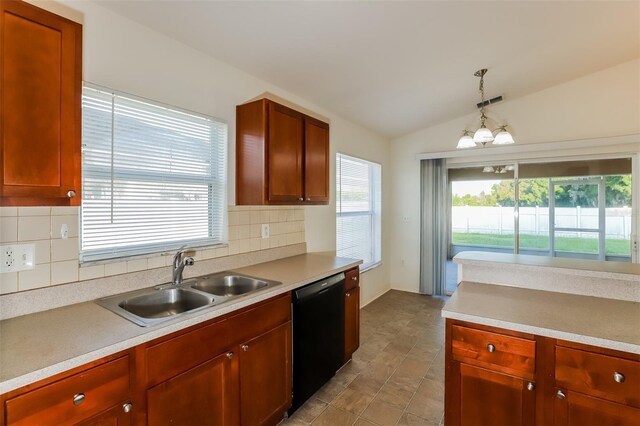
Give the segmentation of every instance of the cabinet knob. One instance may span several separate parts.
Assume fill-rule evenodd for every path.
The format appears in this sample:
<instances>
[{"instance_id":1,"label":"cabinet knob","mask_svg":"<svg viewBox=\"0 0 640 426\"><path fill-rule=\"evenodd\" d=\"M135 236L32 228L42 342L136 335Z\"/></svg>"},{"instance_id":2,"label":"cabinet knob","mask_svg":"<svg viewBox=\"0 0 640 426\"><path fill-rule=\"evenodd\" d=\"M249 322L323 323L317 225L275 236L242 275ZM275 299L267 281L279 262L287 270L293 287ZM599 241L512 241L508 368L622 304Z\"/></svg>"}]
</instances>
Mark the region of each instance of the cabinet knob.
<instances>
[{"instance_id":1,"label":"cabinet knob","mask_svg":"<svg viewBox=\"0 0 640 426\"><path fill-rule=\"evenodd\" d=\"M352 295L349 293L344 294L347 296L345 297L349 297Z\"/></svg>"},{"instance_id":2,"label":"cabinet knob","mask_svg":"<svg viewBox=\"0 0 640 426\"><path fill-rule=\"evenodd\" d=\"M558 390L556 394L557 398L562 400L563 399L566 397L565 393L563 391L559 390Z\"/></svg>"},{"instance_id":3,"label":"cabinet knob","mask_svg":"<svg viewBox=\"0 0 640 426\"><path fill-rule=\"evenodd\" d=\"M75 406L79 406L80 405L84 402L85 398L85 394L83 393L77 393L79 394L75 394L73 398L73 403Z\"/></svg>"},{"instance_id":4,"label":"cabinet knob","mask_svg":"<svg viewBox=\"0 0 640 426\"><path fill-rule=\"evenodd\" d=\"M496 349L494 345L492 344L488 344L487 346L487 350L491 353L495 352Z\"/></svg>"},{"instance_id":5,"label":"cabinet knob","mask_svg":"<svg viewBox=\"0 0 640 426\"><path fill-rule=\"evenodd\" d=\"M307 201L311 201L311 197L307 197L306 199Z\"/></svg>"},{"instance_id":6,"label":"cabinet knob","mask_svg":"<svg viewBox=\"0 0 640 426\"><path fill-rule=\"evenodd\" d=\"M614 372L613 377L614 381L618 383L622 383L625 381L625 377L622 373L616 372Z\"/></svg>"},{"instance_id":7,"label":"cabinet knob","mask_svg":"<svg viewBox=\"0 0 640 426\"><path fill-rule=\"evenodd\" d=\"M242 350L246 352L248 350L249 346L245 344L244 344L242 345L241 346Z\"/></svg>"},{"instance_id":8,"label":"cabinet knob","mask_svg":"<svg viewBox=\"0 0 640 426\"><path fill-rule=\"evenodd\" d=\"M355 276L351 277L352 280L356 281L358 278Z\"/></svg>"},{"instance_id":9,"label":"cabinet knob","mask_svg":"<svg viewBox=\"0 0 640 426\"><path fill-rule=\"evenodd\" d=\"M530 381L527 385L527 390L532 391L536 390L535 389L535 383L531 382Z\"/></svg>"},{"instance_id":10,"label":"cabinet knob","mask_svg":"<svg viewBox=\"0 0 640 426\"><path fill-rule=\"evenodd\" d=\"M67 197L70 198L72 198L76 196L76 191L74 190L69 190L67 193Z\"/></svg>"},{"instance_id":11,"label":"cabinet knob","mask_svg":"<svg viewBox=\"0 0 640 426\"><path fill-rule=\"evenodd\" d=\"M298 200L300 201L304 201L304 198L303 197L299 197Z\"/></svg>"},{"instance_id":12,"label":"cabinet knob","mask_svg":"<svg viewBox=\"0 0 640 426\"><path fill-rule=\"evenodd\" d=\"M234 355L233 352L227 352L227 354L226 355L228 359L232 359Z\"/></svg>"},{"instance_id":13,"label":"cabinet knob","mask_svg":"<svg viewBox=\"0 0 640 426\"><path fill-rule=\"evenodd\" d=\"M132 404L130 403L124 403L122 407L124 412L127 413L129 413L132 409Z\"/></svg>"}]
</instances>

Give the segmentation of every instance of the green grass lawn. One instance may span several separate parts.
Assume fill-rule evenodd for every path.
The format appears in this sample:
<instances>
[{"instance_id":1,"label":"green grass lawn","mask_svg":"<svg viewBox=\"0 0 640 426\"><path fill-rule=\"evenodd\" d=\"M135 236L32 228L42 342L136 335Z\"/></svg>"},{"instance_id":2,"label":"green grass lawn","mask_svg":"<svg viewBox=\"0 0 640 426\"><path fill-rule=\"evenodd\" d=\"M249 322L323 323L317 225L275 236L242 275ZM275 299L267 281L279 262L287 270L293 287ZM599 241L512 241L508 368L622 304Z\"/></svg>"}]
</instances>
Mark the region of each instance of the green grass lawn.
<instances>
[{"instance_id":1,"label":"green grass lawn","mask_svg":"<svg viewBox=\"0 0 640 426\"><path fill-rule=\"evenodd\" d=\"M452 244L467 244L487 246L509 247L513 247L514 243L514 234L505 234L501 235L495 234L467 233L453 233L452 238ZM564 251L580 253L587 253L598 254L598 239L556 237L555 242L557 251ZM520 249L549 249L549 240L548 236L544 236L526 235L524 234L520 236ZM630 256L630 240L607 239L605 244L606 254L611 255L617 255Z\"/></svg>"}]
</instances>

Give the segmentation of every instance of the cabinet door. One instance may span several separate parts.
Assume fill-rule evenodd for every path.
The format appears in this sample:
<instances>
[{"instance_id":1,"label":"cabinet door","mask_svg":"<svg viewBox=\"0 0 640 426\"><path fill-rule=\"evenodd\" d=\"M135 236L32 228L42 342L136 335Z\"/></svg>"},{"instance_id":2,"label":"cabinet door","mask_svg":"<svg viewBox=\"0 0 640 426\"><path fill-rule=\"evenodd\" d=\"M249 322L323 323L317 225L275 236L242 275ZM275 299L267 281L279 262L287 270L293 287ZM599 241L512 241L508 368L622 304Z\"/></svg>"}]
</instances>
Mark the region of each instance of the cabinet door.
<instances>
[{"instance_id":1,"label":"cabinet door","mask_svg":"<svg viewBox=\"0 0 640 426\"><path fill-rule=\"evenodd\" d=\"M2 205L80 205L80 158L81 44L82 27L78 24L23 2L15 1L1 1L0 6L1 32L0 71L0 90L2 97L0 104L0 200ZM68 191L75 191L71 197L67 196Z\"/></svg>"},{"instance_id":2,"label":"cabinet door","mask_svg":"<svg viewBox=\"0 0 640 426\"><path fill-rule=\"evenodd\" d=\"M640 423L640 409L608 401L574 392L556 389L556 397L554 407L554 425L559 426L636 426Z\"/></svg>"},{"instance_id":3,"label":"cabinet door","mask_svg":"<svg viewBox=\"0 0 640 426\"><path fill-rule=\"evenodd\" d=\"M305 190L305 201L320 203L326 203L329 199L329 127L324 123L317 122L311 119L305 119L305 168L304 172Z\"/></svg>"},{"instance_id":4,"label":"cabinet door","mask_svg":"<svg viewBox=\"0 0 640 426\"><path fill-rule=\"evenodd\" d=\"M349 360L354 352L359 348L359 323L360 305L359 301L360 297L360 291L359 287L357 287L345 292L345 362Z\"/></svg>"},{"instance_id":5,"label":"cabinet door","mask_svg":"<svg viewBox=\"0 0 640 426\"><path fill-rule=\"evenodd\" d=\"M303 154L303 115L288 108L269 102L269 140L267 149L268 153L268 193L269 201L276 202L293 202L297 203L303 200Z\"/></svg>"},{"instance_id":6,"label":"cabinet door","mask_svg":"<svg viewBox=\"0 0 640 426\"><path fill-rule=\"evenodd\" d=\"M291 405L291 394L292 390L291 377L291 321L284 324L241 345L240 354L240 389L241 425L275 425L282 419L285 412Z\"/></svg>"},{"instance_id":7,"label":"cabinet door","mask_svg":"<svg viewBox=\"0 0 640 426\"><path fill-rule=\"evenodd\" d=\"M237 424L239 411L238 402L238 359L232 352L228 352L147 390L147 416L149 425L208 425Z\"/></svg>"},{"instance_id":8,"label":"cabinet door","mask_svg":"<svg viewBox=\"0 0 640 426\"><path fill-rule=\"evenodd\" d=\"M131 425L131 412L125 412L123 404L112 408L85 421L78 423L77 426L127 426Z\"/></svg>"},{"instance_id":9,"label":"cabinet door","mask_svg":"<svg viewBox=\"0 0 640 426\"><path fill-rule=\"evenodd\" d=\"M460 425L510 426L534 424L535 396L535 390L527 390L528 382L523 379L464 364L459 364L460 382L459 397L460 417Z\"/></svg>"}]
</instances>

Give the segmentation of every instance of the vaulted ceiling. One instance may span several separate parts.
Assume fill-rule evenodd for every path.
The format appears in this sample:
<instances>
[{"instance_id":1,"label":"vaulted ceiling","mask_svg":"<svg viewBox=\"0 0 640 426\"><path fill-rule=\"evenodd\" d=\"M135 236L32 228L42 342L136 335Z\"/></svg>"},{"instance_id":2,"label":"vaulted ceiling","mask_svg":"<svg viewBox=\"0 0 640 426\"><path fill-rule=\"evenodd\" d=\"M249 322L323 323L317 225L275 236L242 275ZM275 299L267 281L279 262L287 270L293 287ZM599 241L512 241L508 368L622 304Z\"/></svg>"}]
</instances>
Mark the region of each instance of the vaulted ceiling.
<instances>
[{"instance_id":1,"label":"vaulted ceiling","mask_svg":"<svg viewBox=\"0 0 640 426\"><path fill-rule=\"evenodd\" d=\"M636 58L640 56L640 3L635 1L567 2L525 1L445 1L437 2L283 1L116 1L100 1L103 6L298 95L388 137L395 137L472 112L478 99L476 69L489 68L485 84L488 97L502 95L509 100Z\"/></svg>"}]
</instances>

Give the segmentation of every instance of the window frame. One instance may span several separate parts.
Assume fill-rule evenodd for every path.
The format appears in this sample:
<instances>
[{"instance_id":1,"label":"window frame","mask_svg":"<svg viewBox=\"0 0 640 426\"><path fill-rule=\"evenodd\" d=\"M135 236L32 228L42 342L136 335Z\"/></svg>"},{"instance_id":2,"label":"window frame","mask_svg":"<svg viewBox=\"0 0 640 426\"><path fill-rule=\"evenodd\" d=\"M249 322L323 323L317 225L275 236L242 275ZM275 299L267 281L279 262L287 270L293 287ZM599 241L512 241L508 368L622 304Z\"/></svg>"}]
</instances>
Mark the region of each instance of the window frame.
<instances>
[{"instance_id":1,"label":"window frame","mask_svg":"<svg viewBox=\"0 0 640 426\"><path fill-rule=\"evenodd\" d=\"M186 115L200 118L212 122L212 126L222 126L224 133L220 148L212 144L212 150L222 150L218 162L224 165L224 169L219 174L212 171L208 183L207 194L211 194L216 188L222 192L220 196L220 235L214 235L214 219L213 214L215 201L212 197L208 197L207 208L207 215L208 237L187 239L178 241L138 244L134 246L119 246L106 249L83 250L83 221L84 201L81 208L79 220L79 263L85 266L154 257L163 254L170 253L186 246L190 248L215 248L228 246L228 204L227 200L228 172L228 150L229 134L228 123L222 119L165 103L131 94L88 82L83 82L83 99L85 88L125 98ZM145 170L129 174L136 176L136 181L183 183L202 183L202 179L176 176L167 181L168 175L154 171ZM82 147L82 184L84 189L85 180L85 143L83 138ZM92 166L92 169L96 170L103 166ZM113 162L111 166L113 171Z\"/></svg>"},{"instance_id":2,"label":"window frame","mask_svg":"<svg viewBox=\"0 0 640 426\"><path fill-rule=\"evenodd\" d=\"M351 155L342 153L336 153L336 220L342 217L371 217L371 251L373 262L360 264L359 266L361 273L375 268L381 266L382 262L382 164ZM341 204L340 198L342 193L340 181L341 173L337 166L337 161L342 158L346 158L352 161L367 165L369 176L369 210L364 210L348 212L339 211ZM338 236L337 225L336 227L336 256L340 256L337 246ZM378 168L378 175L376 180L376 174L375 167ZM379 184L379 188L376 188L376 184Z\"/></svg>"}]
</instances>

